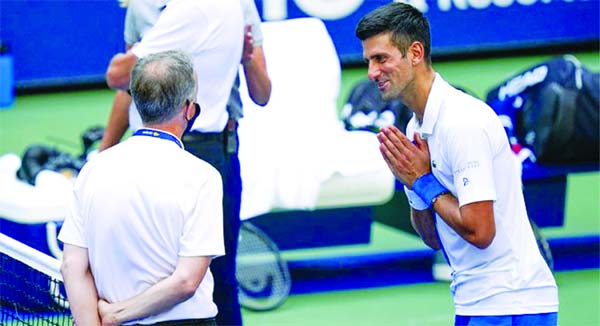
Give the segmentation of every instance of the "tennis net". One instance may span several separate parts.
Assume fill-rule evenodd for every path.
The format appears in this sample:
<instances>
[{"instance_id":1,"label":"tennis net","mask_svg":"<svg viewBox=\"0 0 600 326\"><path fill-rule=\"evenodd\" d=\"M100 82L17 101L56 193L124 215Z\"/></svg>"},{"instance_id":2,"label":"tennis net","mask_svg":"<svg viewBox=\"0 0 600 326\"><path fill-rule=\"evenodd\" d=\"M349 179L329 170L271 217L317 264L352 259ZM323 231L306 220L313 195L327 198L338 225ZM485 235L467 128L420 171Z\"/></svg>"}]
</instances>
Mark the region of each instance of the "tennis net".
<instances>
[{"instance_id":1,"label":"tennis net","mask_svg":"<svg viewBox=\"0 0 600 326\"><path fill-rule=\"evenodd\" d=\"M70 315L62 281L62 277L59 270L61 264L58 260L5 235L0 233L0 325L13 326L29 325L60 326L73 324Z\"/></svg>"}]
</instances>

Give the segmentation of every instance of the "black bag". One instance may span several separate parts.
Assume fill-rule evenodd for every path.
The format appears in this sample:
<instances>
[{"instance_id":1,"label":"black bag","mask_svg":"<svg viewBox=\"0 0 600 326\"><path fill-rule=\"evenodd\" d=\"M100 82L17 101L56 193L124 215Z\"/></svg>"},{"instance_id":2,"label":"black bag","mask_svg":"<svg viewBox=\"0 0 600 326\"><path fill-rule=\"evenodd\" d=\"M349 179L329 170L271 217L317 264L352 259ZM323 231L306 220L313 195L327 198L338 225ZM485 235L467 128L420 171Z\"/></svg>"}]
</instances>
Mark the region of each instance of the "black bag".
<instances>
[{"instance_id":1,"label":"black bag","mask_svg":"<svg viewBox=\"0 0 600 326\"><path fill-rule=\"evenodd\" d=\"M541 63L514 76L493 89L487 95L487 103L503 118L503 122L512 144L529 148L535 155L538 163L559 164L594 163L600 162L599 156L600 142L599 120L600 106L600 75L586 68L573 56L565 55Z\"/></svg>"},{"instance_id":2,"label":"black bag","mask_svg":"<svg viewBox=\"0 0 600 326\"><path fill-rule=\"evenodd\" d=\"M53 147L35 144L27 147L23 155L21 162L21 166L17 172L17 178L34 186L37 175L43 170L49 170L58 172L68 177L75 178L86 162L90 153L103 137L104 131L104 127L91 127L84 132L81 137L83 147L83 151L78 157L74 157L68 153L60 151Z\"/></svg>"},{"instance_id":3,"label":"black bag","mask_svg":"<svg viewBox=\"0 0 600 326\"><path fill-rule=\"evenodd\" d=\"M384 101L378 88L375 82L367 79L358 81L353 87L348 99L342 110L342 119L347 130L362 130L378 132L380 128L391 125L395 125L403 132L405 132L406 126L412 116L412 112L399 100Z\"/></svg>"},{"instance_id":4,"label":"black bag","mask_svg":"<svg viewBox=\"0 0 600 326\"><path fill-rule=\"evenodd\" d=\"M17 171L17 178L32 185L35 185L35 181L38 174L43 170L50 170L64 174L66 176L76 176L78 172L82 167L82 163L76 160L69 154L60 151L55 148L43 145L31 145L26 149L21 162L21 166Z\"/></svg>"}]
</instances>

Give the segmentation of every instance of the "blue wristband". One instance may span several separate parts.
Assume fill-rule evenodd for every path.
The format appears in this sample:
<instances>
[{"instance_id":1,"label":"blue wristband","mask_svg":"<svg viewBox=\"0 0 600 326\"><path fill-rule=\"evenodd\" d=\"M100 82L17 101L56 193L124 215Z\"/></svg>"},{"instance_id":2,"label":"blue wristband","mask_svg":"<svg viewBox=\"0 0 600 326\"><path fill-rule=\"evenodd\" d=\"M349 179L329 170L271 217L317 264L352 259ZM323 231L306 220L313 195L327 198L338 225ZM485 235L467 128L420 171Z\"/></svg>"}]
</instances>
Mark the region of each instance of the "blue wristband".
<instances>
[{"instance_id":1,"label":"blue wristband","mask_svg":"<svg viewBox=\"0 0 600 326\"><path fill-rule=\"evenodd\" d=\"M416 193L424 200L427 205L431 208L434 200L439 196L449 191L436 179L434 175L430 172L422 176L415 180L412 186L412 190Z\"/></svg>"}]
</instances>

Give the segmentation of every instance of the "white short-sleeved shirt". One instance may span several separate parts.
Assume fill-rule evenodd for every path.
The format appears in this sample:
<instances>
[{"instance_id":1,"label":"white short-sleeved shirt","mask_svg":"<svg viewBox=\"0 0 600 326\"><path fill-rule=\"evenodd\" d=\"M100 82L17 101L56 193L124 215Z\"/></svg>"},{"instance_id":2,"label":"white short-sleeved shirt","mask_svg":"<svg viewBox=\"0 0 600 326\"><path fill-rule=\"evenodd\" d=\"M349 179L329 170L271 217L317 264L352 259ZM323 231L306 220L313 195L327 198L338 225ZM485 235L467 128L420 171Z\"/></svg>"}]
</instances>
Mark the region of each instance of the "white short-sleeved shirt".
<instances>
[{"instance_id":1,"label":"white short-sleeved shirt","mask_svg":"<svg viewBox=\"0 0 600 326\"><path fill-rule=\"evenodd\" d=\"M427 101L422 124L413 116L407 127L407 135L412 141L415 131L428 141L431 158L432 171L436 178L457 198L460 206L479 201L494 201L493 207L496 231L494 240L487 249L479 249L463 239L436 214L436 225L442 245L453 271L453 279L451 286L457 315L499 315L556 312L558 308L557 286L552 274L540 253L528 220L522 189L518 161L510 149L507 137L498 117L490 107L483 102L452 87L437 73Z\"/></svg>"},{"instance_id":2,"label":"white short-sleeved shirt","mask_svg":"<svg viewBox=\"0 0 600 326\"><path fill-rule=\"evenodd\" d=\"M172 141L146 136L134 136L100 153L85 165L76 181L73 204L60 232L59 239L63 242L88 249L90 264L99 296L111 302L117 302L133 297L174 272L179 257L224 255L222 204L222 183L220 173L210 165L185 151ZM135 322L144 324L186 318L208 318L217 315L217 306L212 302L213 278L209 269L194 296L165 312Z\"/></svg>"},{"instance_id":3,"label":"white short-sleeved shirt","mask_svg":"<svg viewBox=\"0 0 600 326\"><path fill-rule=\"evenodd\" d=\"M161 11L165 7L168 0L129 0L124 23L124 39L126 44L132 45L140 41L143 37L146 31L150 29L155 23L157 21Z\"/></svg>"},{"instance_id":4,"label":"white short-sleeved shirt","mask_svg":"<svg viewBox=\"0 0 600 326\"><path fill-rule=\"evenodd\" d=\"M198 87L197 100L202 109L202 114L195 122L191 129L195 131L206 132L220 132L224 130L228 117L226 106L234 80L237 74L242 54L244 25L241 6L239 0L171 0L161 13L156 23L132 49L133 54L140 58L149 54L169 50L182 50L192 55L198 79Z\"/></svg>"},{"instance_id":5,"label":"white short-sleeved shirt","mask_svg":"<svg viewBox=\"0 0 600 326\"><path fill-rule=\"evenodd\" d=\"M142 39L146 31L153 27L166 4L169 0L129 0L129 5L127 11L125 22L124 37L126 43L132 45ZM253 46L260 47L263 43L263 36L260 24L261 22L256 6L253 0L240 0L243 12L244 25L250 25L253 38ZM228 103L230 109L228 113L237 121L243 117L241 102L239 95L239 78L235 78L232 90ZM132 100L129 110L129 126L131 130L135 131L143 126L140 116L133 101Z\"/></svg>"}]
</instances>

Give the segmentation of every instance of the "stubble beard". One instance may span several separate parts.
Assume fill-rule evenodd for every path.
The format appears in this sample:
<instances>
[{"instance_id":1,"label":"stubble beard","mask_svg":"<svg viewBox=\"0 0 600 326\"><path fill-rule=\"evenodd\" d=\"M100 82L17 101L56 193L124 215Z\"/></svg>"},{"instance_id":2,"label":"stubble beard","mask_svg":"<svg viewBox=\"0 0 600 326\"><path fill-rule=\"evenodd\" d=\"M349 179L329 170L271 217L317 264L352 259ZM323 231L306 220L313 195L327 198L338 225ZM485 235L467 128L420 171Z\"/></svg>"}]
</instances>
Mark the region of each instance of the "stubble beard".
<instances>
[{"instance_id":1,"label":"stubble beard","mask_svg":"<svg viewBox=\"0 0 600 326\"><path fill-rule=\"evenodd\" d=\"M392 97L389 92L381 92L382 99L385 101L389 101L393 98Z\"/></svg>"},{"instance_id":2,"label":"stubble beard","mask_svg":"<svg viewBox=\"0 0 600 326\"><path fill-rule=\"evenodd\" d=\"M382 91L381 92L382 98L384 101L388 101L396 99L400 97L400 96L399 92L395 89L394 90L393 85L389 85L389 86L386 90Z\"/></svg>"}]
</instances>

